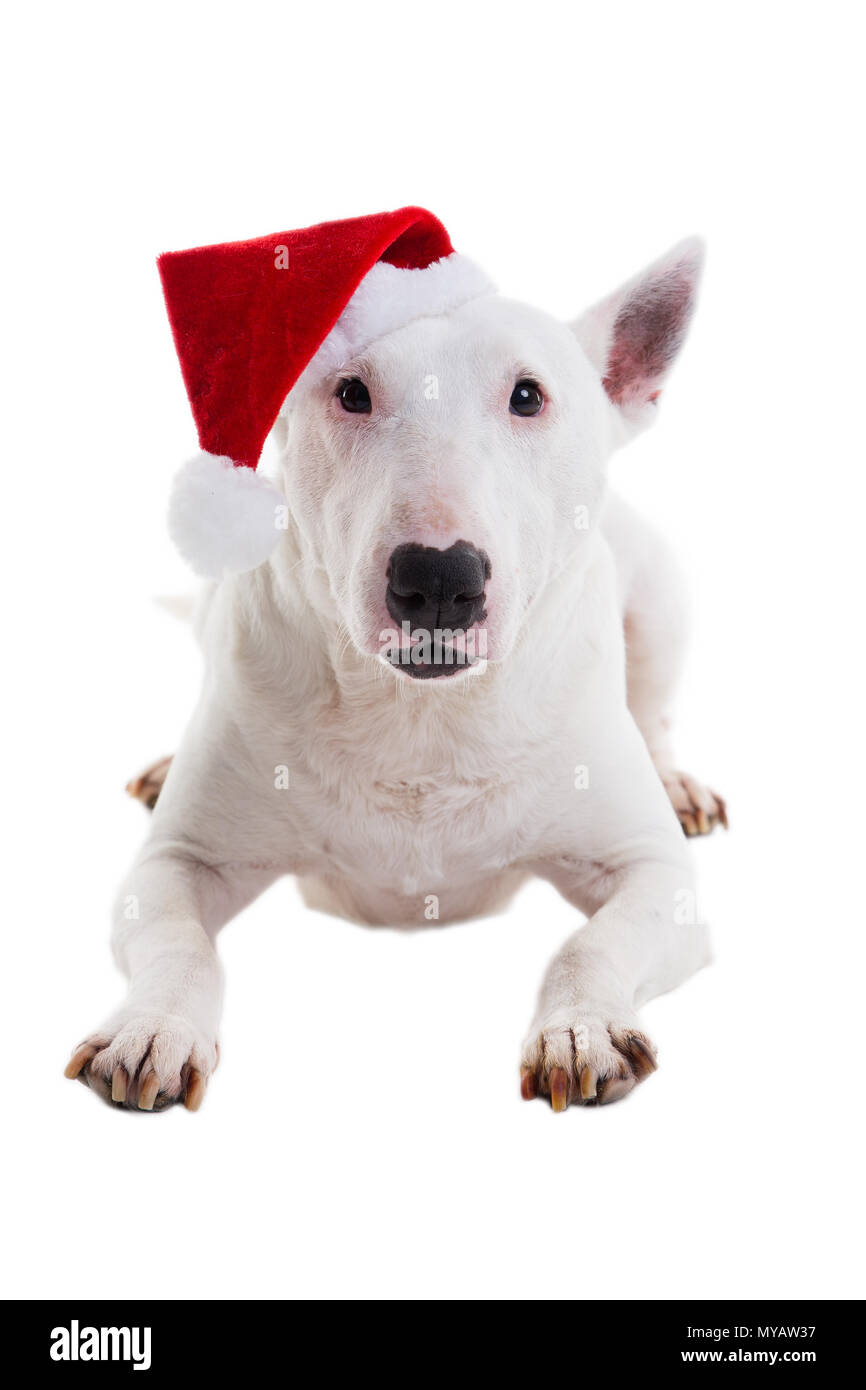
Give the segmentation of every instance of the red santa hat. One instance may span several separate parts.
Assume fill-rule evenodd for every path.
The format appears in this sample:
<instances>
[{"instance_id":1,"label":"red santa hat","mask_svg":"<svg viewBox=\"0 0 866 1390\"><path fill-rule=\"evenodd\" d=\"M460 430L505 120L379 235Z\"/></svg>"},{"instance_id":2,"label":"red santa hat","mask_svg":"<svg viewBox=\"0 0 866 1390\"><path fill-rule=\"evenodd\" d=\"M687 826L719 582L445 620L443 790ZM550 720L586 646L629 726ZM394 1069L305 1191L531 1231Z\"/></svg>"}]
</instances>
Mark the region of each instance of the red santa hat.
<instances>
[{"instance_id":1,"label":"red santa hat","mask_svg":"<svg viewBox=\"0 0 866 1390\"><path fill-rule=\"evenodd\" d=\"M409 206L398 211L328 223L248 241L216 245L161 255L158 265L173 335L202 450L179 474L173 490L169 516L170 531L180 551L198 573L213 578L254 568L265 561L279 538L278 511L285 499L256 469L264 443L291 388L307 366L325 375L378 338L421 316L443 313L492 288L486 276L471 262L455 253L442 222L424 209Z\"/></svg>"}]
</instances>

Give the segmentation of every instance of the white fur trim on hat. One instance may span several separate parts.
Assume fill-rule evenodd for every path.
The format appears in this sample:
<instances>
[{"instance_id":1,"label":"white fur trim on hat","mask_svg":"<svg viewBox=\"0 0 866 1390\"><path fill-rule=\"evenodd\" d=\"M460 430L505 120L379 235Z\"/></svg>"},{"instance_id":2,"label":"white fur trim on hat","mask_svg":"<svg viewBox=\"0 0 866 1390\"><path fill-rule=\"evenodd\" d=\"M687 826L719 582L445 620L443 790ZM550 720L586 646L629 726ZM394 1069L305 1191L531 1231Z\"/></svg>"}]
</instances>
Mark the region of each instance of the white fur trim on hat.
<instances>
[{"instance_id":1,"label":"white fur trim on hat","mask_svg":"<svg viewBox=\"0 0 866 1390\"><path fill-rule=\"evenodd\" d=\"M230 458L203 452L189 461L176 476L170 500L168 522L170 535L181 554L199 575L218 580L228 573L244 572L258 567L269 557L279 538L277 508L286 505L283 496L269 481L247 466L235 466Z\"/></svg>"},{"instance_id":2,"label":"white fur trim on hat","mask_svg":"<svg viewBox=\"0 0 866 1390\"><path fill-rule=\"evenodd\" d=\"M360 283L336 324L311 361L307 370L315 374L327 374L377 339L420 317L442 314L482 294L492 292L494 287L488 276L470 259L455 252L423 268L400 268L383 261L377 262Z\"/></svg>"}]
</instances>

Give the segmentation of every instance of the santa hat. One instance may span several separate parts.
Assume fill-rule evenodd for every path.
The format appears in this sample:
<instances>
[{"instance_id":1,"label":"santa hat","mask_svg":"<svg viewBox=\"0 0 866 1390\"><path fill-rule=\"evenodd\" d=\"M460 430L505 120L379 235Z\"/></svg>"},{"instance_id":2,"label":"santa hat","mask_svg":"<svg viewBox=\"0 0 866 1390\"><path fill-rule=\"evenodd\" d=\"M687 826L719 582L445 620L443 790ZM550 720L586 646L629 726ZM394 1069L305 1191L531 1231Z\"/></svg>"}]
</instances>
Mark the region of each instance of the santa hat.
<instances>
[{"instance_id":1,"label":"santa hat","mask_svg":"<svg viewBox=\"0 0 866 1390\"><path fill-rule=\"evenodd\" d=\"M393 212L323 224L248 241L216 245L161 255L158 265L173 335L202 450L177 476L171 500L169 526L177 547L198 573L214 578L254 568L264 562L279 539L278 512L285 500L256 470L262 448L289 391L307 366L326 375L375 340L418 317L445 312L492 288L484 273L454 250L443 224L425 209L409 207Z\"/></svg>"}]
</instances>

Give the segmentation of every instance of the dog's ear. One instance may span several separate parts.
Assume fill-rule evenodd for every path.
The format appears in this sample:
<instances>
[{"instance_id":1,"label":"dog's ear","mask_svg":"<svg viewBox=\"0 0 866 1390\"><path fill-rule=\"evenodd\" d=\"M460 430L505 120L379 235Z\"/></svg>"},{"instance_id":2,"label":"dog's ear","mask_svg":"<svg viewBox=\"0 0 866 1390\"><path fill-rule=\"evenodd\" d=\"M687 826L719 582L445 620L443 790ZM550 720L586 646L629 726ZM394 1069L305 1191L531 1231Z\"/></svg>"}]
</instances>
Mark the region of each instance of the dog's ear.
<instances>
[{"instance_id":1,"label":"dog's ear","mask_svg":"<svg viewBox=\"0 0 866 1390\"><path fill-rule=\"evenodd\" d=\"M590 361L600 373L605 390L630 434L651 422L665 380L683 342L692 316L704 255L703 242L697 237L684 241L620 289L584 313L572 326Z\"/></svg>"}]
</instances>

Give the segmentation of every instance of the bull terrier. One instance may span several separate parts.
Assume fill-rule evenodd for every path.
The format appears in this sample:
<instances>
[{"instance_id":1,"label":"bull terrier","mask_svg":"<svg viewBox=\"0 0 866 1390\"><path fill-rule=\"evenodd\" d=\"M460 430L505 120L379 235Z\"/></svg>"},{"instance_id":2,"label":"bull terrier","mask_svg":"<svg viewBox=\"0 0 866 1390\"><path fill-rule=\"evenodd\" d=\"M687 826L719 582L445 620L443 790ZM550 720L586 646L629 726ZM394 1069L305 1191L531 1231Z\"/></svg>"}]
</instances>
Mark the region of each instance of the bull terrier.
<instances>
[{"instance_id":1,"label":"bull terrier","mask_svg":"<svg viewBox=\"0 0 866 1390\"><path fill-rule=\"evenodd\" d=\"M636 1012L642 1002L679 984L709 960L708 931L695 915L690 839L727 823L723 799L679 767L671 745L671 702L685 639L680 584L666 549L646 524L605 486L606 459L651 420L691 316L702 259L701 242L689 239L570 325L495 294L479 294L381 333L358 352L313 357L286 397L274 427L283 515L277 546L264 563L205 586L195 620L207 665L202 694L176 755L144 773L130 789L153 808L146 841L118 895L112 947L129 984L125 1002L78 1046L66 1071L110 1102L152 1112L179 1101L195 1111L216 1064L223 983L214 941L220 928L282 874L295 874L307 904L369 924L448 923L500 910L532 874L550 881L587 921L576 926L548 968L521 1055L521 1095L548 1097L553 1109L618 1100L656 1068L656 1051Z\"/></svg>"}]
</instances>

